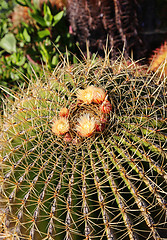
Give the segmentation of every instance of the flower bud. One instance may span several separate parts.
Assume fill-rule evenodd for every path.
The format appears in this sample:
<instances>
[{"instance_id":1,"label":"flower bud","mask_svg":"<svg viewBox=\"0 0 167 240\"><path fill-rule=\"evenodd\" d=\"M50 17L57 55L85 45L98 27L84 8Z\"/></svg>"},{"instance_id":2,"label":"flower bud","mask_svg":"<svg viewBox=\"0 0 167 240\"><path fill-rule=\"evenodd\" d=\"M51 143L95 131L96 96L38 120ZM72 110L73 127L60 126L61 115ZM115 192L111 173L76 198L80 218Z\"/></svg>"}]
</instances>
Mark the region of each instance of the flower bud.
<instances>
[{"instance_id":1,"label":"flower bud","mask_svg":"<svg viewBox=\"0 0 167 240\"><path fill-rule=\"evenodd\" d=\"M69 131L70 126L69 125L69 120L68 122L67 118L60 117L62 118L55 120L52 126L52 131L57 135L62 135Z\"/></svg>"},{"instance_id":2,"label":"flower bud","mask_svg":"<svg viewBox=\"0 0 167 240\"><path fill-rule=\"evenodd\" d=\"M60 110L59 115L61 117L68 117L69 113L69 110L65 107L64 107Z\"/></svg>"},{"instance_id":3,"label":"flower bud","mask_svg":"<svg viewBox=\"0 0 167 240\"><path fill-rule=\"evenodd\" d=\"M106 100L101 104L100 109L100 111L103 113L107 113L107 114L111 112L112 108L112 107L111 103L107 100Z\"/></svg>"}]
</instances>

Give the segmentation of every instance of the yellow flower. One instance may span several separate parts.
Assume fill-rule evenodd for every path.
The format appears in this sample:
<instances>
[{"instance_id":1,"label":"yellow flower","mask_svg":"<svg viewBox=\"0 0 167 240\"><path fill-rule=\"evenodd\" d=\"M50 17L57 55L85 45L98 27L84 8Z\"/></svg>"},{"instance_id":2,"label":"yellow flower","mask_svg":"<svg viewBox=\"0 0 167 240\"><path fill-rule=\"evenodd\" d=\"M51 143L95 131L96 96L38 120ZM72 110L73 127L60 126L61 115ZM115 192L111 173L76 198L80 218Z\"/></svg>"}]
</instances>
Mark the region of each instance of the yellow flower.
<instances>
[{"instance_id":1,"label":"yellow flower","mask_svg":"<svg viewBox=\"0 0 167 240\"><path fill-rule=\"evenodd\" d=\"M55 120L52 126L52 131L57 135L62 135L69 131L69 122L67 118L62 117L59 119Z\"/></svg>"},{"instance_id":2,"label":"yellow flower","mask_svg":"<svg viewBox=\"0 0 167 240\"><path fill-rule=\"evenodd\" d=\"M78 123L80 123L76 126L76 130L79 135L83 137L88 137L92 135L96 128L96 122L94 118L95 117L91 117L90 114L86 113L84 114L78 119Z\"/></svg>"},{"instance_id":3,"label":"yellow flower","mask_svg":"<svg viewBox=\"0 0 167 240\"><path fill-rule=\"evenodd\" d=\"M85 103L88 104L92 103L93 99L94 87L92 86L91 86L87 87L87 88L83 90L79 89L77 93L77 97L79 101L80 100Z\"/></svg>"},{"instance_id":4,"label":"yellow flower","mask_svg":"<svg viewBox=\"0 0 167 240\"><path fill-rule=\"evenodd\" d=\"M98 103L98 104L103 102L105 99L106 95L105 91L101 88L97 87L94 87L93 96L93 101L94 103Z\"/></svg>"},{"instance_id":5,"label":"yellow flower","mask_svg":"<svg viewBox=\"0 0 167 240\"><path fill-rule=\"evenodd\" d=\"M87 104L89 104L93 102L96 103L102 103L105 99L106 95L105 91L101 88L97 87L90 85L92 86L89 86L84 90L79 89L77 93L77 97L79 101L80 100Z\"/></svg>"}]
</instances>

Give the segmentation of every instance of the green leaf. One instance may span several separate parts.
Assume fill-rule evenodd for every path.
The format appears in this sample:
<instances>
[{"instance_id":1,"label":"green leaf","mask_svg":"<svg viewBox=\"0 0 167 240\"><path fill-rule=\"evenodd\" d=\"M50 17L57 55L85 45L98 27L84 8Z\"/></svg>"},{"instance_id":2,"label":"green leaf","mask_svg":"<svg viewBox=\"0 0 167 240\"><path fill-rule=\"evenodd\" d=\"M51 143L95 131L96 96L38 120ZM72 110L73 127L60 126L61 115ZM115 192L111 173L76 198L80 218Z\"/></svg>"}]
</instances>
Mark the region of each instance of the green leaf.
<instances>
[{"instance_id":1,"label":"green leaf","mask_svg":"<svg viewBox=\"0 0 167 240\"><path fill-rule=\"evenodd\" d=\"M4 49L5 50L10 53L15 52L16 52L16 41L15 37L12 33L8 33L1 39L0 43L0 47Z\"/></svg>"},{"instance_id":2,"label":"green leaf","mask_svg":"<svg viewBox=\"0 0 167 240\"><path fill-rule=\"evenodd\" d=\"M43 20L43 16L42 18L38 13L30 13L32 12L29 13L32 18L38 23L42 26L45 27L46 27L46 24L44 18Z\"/></svg>"},{"instance_id":3,"label":"green leaf","mask_svg":"<svg viewBox=\"0 0 167 240\"><path fill-rule=\"evenodd\" d=\"M43 30L38 32L38 36L41 38L43 38L47 36L50 36L50 31L47 29Z\"/></svg>"},{"instance_id":4,"label":"green leaf","mask_svg":"<svg viewBox=\"0 0 167 240\"><path fill-rule=\"evenodd\" d=\"M23 35L24 39L28 42L32 41L31 40L31 38L29 34L28 33L27 29L25 28L24 27Z\"/></svg>"},{"instance_id":5,"label":"green leaf","mask_svg":"<svg viewBox=\"0 0 167 240\"><path fill-rule=\"evenodd\" d=\"M47 26L51 26L53 17L50 10L49 5L48 7L45 3L44 6L44 19Z\"/></svg>"},{"instance_id":6,"label":"green leaf","mask_svg":"<svg viewBox=\"0 0 167 240\"><path fill-rule=\"evenodd\" d=\"M62 19L64 12L65 11L62 11L60 12L54 16L54 21L52 25L53 26L54 26Z\"/></svg>"},{"instance_id":7,"label":"green leaf","mask_svg":"<svg viewBox=\"0 0 167 240\"><path fill-rule=\"evenodd\" d=\"M23 0L16 0L16 4L17 3L22 6L26 6L26 2Z\"/></svg>"},{"instance_id":8,"label":"green leaf","mask_svg":"<svg viewBox=\"0 0 167 240\"><path fill-rule=\"evenodd\" d=\"M9 7L6 1L2 1L1 6L2 9L8 9Z\"/></svg>"},{"instance_id":9,"label":"green leaf","mask_svg":"<svg viewBox=\"0 0 167 240\"><path fill-rule=\"evenodd\" d=\"M32 4L30 0L16 0L17 3L22 6L27 6L33 10L36 11L36 9L33 4Z\"/></svg>"},{"instance_id":10,"label":"green leaf","mask_svg":"<svg viewBox=\"0 0 167 240\"><path fill-rule=\"evenodd\" d=\"M41 43L40 46L41 50L40 48L40 52L44 61L44 62L48 63L49 59L49 55L47 50L45 46L43 46L45 45Z\"/></svg>"},{"instance_id":11,"label":"green leaf","mask_svg":"<svg viewBox=\"0 0 167 240\"><path fill-rule=\"evenodd\" d=\"M55 43L58 43L61 37L59 34L55 40Z\"/></svg>"},{"instance_id":12,"label":"green leaf","mask_svg":"<svg viewBox=\"0 0 167 240\"><path fill-rule=\"evenodd\" d=\"M17 66L21 66L25 63L26 59L25 56L21 56L20 59L16 64Z\"/></svg>"},{"instance_id":13,"label":"green leaf","mask_svg":"<svg viewBox=\"0 0 167 240\"><path fill-rule=\"evenodd\" d=\"M22 52L18 52L11 55L12 62L14 65L21 66L25 63L26 59L26 58L23 54Z\"/></svg>"},{"instance_id":14,"label":"green leaf","mask_svg":"<svg viewBox=\"0 0 167 240\"><path fill-rule=\"evenodd\" d=\"M38 0L33 0L33 3L36 9L40 10L40 1Z\"/></svg>"},{"instance_id":15,"label":"green leaf","mask_svg":"<svg viewBox=\"0 0 167 240\"><path fill-rule=\"evenodd\" d=\"M54 66L58 64L59 55L57 54L53 56L52 61L52 65L54 65Z\"/></svg>"},{"instance_id":16,"label":"green leaf","mask_svg":"<svg viewBox=\"0 0 167 240\"><path fill-rule=\"evenodd\" d=\"M11 79L16 80L20 79L19 78L18 74L11 72L10 71L10 75Z\"/></svg>"},{"instance_id":17,"label":"green leaf","mask_svg":"<svg viewBox=\"0 0 167 240\"><path fill-rule=\"evenodd\" d=\"M36 10L33 4L32 5L30 0L25 0L27 6L33 10L36 11Z\"/></svg>"}]
</instances>

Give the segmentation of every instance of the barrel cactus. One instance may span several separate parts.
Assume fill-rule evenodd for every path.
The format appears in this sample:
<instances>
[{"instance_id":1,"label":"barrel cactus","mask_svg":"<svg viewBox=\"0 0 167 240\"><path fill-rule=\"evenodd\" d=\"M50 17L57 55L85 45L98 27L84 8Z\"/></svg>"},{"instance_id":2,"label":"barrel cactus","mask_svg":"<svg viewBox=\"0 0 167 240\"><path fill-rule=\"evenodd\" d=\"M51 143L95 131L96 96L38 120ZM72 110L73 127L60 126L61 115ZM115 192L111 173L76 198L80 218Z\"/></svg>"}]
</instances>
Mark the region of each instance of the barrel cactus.
<instances>
[{"instance_id":1,"label":"barrel cactus","mask_svg":"<svg viewBox=\"0 0 167 240\"><path fill-rule=\"evenodd\" d=\"M52 240L97 239L120 240L127 239L131 240L154 239L158 240L167 238L167 148L167 89L165 79L158 80L156 76L133 62L128 62L121 58L113 62L106 55L105 59L86 59L76 65L70 65L65 59L51 74L45 73L41 80L36 75L36 80L31 81L28 88L12 95L15 100L5 102L3 111L1 137L2 141L1 154L1 178L0 193L3 204L1 208L3 223L3 235L9 236L5 239L33 240L44 239Z\"/></svg>"}]
</instances>

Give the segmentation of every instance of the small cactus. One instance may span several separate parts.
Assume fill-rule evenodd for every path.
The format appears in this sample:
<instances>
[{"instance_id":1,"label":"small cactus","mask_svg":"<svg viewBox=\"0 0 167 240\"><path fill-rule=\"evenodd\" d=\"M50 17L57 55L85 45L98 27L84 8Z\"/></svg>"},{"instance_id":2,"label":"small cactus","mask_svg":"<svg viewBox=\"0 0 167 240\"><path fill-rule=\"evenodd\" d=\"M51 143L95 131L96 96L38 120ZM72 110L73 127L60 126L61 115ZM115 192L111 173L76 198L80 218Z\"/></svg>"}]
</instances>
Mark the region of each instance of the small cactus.
<instances>
[{"instance_id":1,"label":"small cactus","mask_svg":"<svg viewBox=\"0 0 167 240\"><path fill-rule=\"evenodd\" d=\"M41 239L46 240L71 240L81 239L134 240L151 239L158 240L167 238L167 135L167 89L165 79L159 84L156 76L142 70L134 63L128 64L121 59L111 63L107 58L91 60L89 58L77 65L71 66L64 61L49 77L46 73L44 79L32 81L27 90L22 90L14 95L15 102L5 102L1 135L2 142L1 155L1 196L6 204L3 214L3 230L13 239L24 240L28 239L35 240Z\"/></svg>"},{"instance_id":2,"label":"small cactus","mask_svg":"<svg viewBox=\"0 0 167 240\"><path fill-rule=\"evenodd\" d=\"M161 45L161 47L156 49L152 55L150 59L151 64L150 69L153 71L159 71L160 73L160 69L165 74L167 75L167 41L165 41L164 44Z\"/></svg>"}]
</instances>

